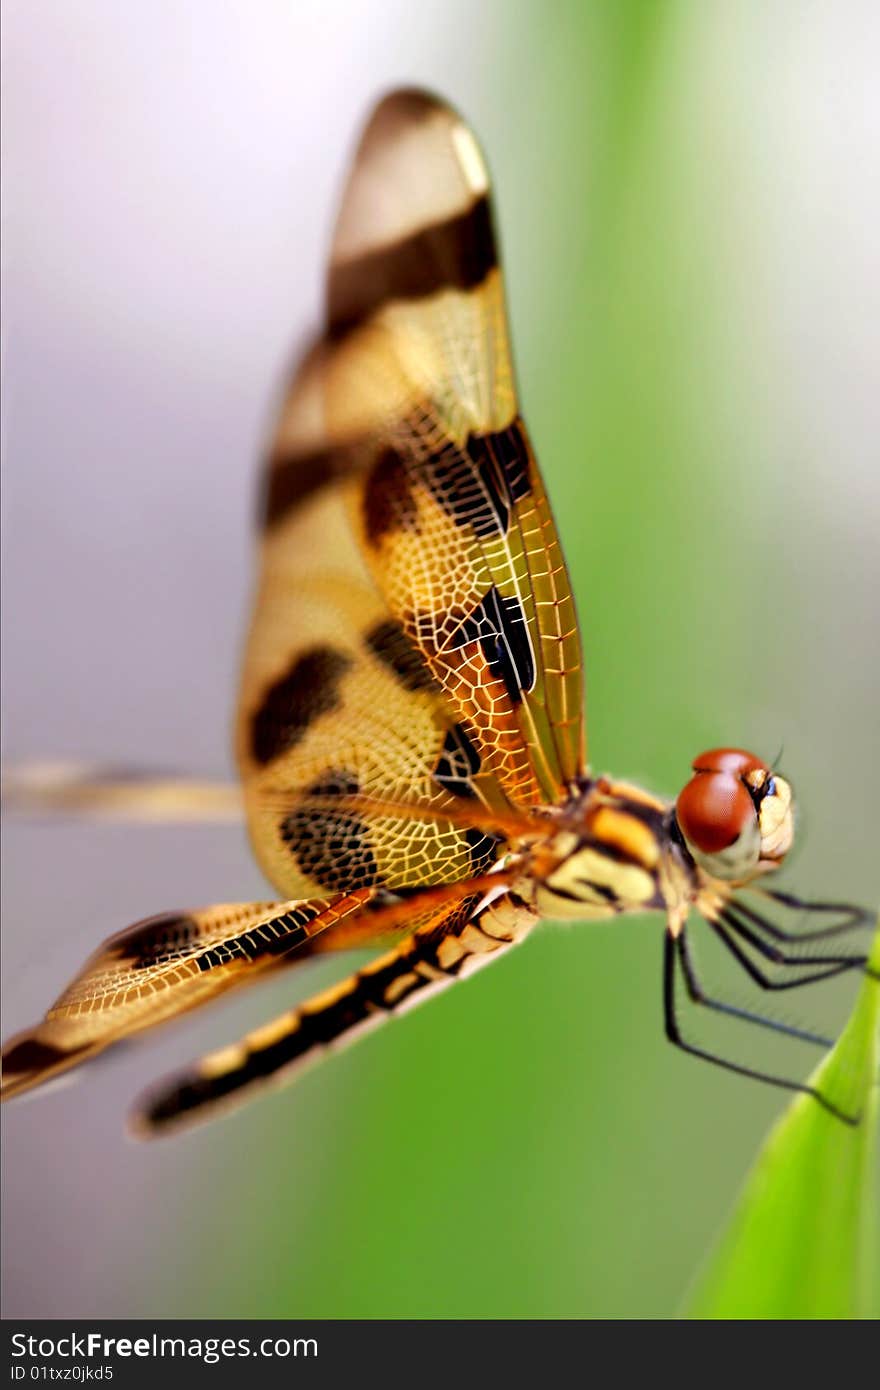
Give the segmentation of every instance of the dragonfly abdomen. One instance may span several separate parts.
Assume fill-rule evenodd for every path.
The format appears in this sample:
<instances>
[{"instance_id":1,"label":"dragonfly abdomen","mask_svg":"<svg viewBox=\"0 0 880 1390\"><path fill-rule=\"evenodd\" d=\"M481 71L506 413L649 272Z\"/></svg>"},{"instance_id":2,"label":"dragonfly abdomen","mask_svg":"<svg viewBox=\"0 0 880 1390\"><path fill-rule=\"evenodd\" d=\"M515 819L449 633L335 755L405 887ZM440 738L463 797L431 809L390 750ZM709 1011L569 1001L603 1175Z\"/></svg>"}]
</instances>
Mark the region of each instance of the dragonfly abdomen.
<instances>
[{"instance_id":1,"label":"dragonfly abdomen","mask_svg":"<svg viewBox=\"0 0 880 1390\"><path fill-rule=\"evenodd\" d=\"M436 925L419 930L339 983L235 1044L202 1059L187 1072L153 1089L143 1100L134 1119L138 1133L152 1135L186 1125L191 1117L200 1120L240 1101L242 1091L255 1092L292 1078L293 1074L329 1050L338 1050L380 1023L416 1005L499 955L525 937L537 918L515 895L507 894L485 906L465 903L455 905L453 918L439 932Z\"/></svg>"}]
</instances>

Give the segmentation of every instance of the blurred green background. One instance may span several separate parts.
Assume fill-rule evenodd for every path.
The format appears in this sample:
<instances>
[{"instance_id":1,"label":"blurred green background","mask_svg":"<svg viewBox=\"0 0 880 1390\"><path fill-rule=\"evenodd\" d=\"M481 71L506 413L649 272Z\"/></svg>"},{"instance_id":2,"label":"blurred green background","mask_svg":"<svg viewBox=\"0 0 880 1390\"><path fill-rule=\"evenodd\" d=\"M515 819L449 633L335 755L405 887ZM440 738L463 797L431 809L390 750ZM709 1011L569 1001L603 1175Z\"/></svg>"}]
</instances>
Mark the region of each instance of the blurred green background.
<instances>
[{"instance_id":1,"label":"blurred green background","mask_svg":"<svg viewBox=\"0 0 880 1390\"><path fill-rule=\"evenodd\" d=\"M877 641L878 393L872 389L880 276L869 251L879 195L868 177L880 106L868 56L879 25L870 4L535 2L515 3L242 6L156 5L120 21L90 6L13 7L8 52L14 309L7 347L15 395L8 409L8 579L20 610L8 625L7 754L78 754L220 770L246 595L254 461L285 352L306 334L308 308L289 275L316 287L334 200L356 128L376 94L402 80L439 87L473 121L493 168L521 393L572 570L587 654L592 765L674 795L703 747L733 743L782 760L801 802L800 849L784 881L802 892L876 902ZM659 918L543 930L496 967L229 1120L162 1147L134 1148L119 1137L126 1100L153 1074L252 1025L342 972L343 962L321 965L101 1068L75 1087L6 1114L6 1313L23 1316L667 1317L675 1314L783 1097L676 1054L662 1035ZM239 831L12 826L6 858L7 1031L28 1022L99 937L157 908L264 894ZM39 433L48 344L62 319L67 354L57 372L76 385L85 359L90 423L123 379L115 438L89 435L77 460L79 512L61 506L70 471ZM64 229L48 212L61 185L71 199L89 198L117 256L127 255L122 213L146 227L136 263L65 270ZM150 264L163 256L197 278L208 231L223 247L197 302L152 292ZM837 1027L855 987L838 983L786 1004L780 1015ZM61 716L40 701L57 663L52 622L76 631ZM816 1059L735 1032L713 1035L804 1076ZM139 146L108 154L102 131L129 108L144 111ZM697 952L735 1000L757 1002L697 933ZM27 490L33 472L57 500L49 523ZM132 615L115 627L101 607L109 586ZM47 96L52 65L71 58L62 99ZM144 298L94 290L117 270ZM225 442L206 459L205 433L220 411ZM97 92L95 114L77 128L76 112ZM156 431L149 460L138 454L143 429ZM37 297L46 341L28 325ZM65 609L67 583L89 587Z\"/></svg>"}]
</instances>

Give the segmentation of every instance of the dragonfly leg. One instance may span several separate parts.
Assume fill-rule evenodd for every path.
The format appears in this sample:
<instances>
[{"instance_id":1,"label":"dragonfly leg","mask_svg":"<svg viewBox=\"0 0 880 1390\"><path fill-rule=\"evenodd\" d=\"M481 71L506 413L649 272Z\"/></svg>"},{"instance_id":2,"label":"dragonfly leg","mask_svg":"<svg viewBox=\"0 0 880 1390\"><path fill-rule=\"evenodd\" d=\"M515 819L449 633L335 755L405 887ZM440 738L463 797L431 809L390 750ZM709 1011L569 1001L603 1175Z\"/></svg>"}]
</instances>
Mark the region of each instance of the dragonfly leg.
<instances>
[{"instance_id":1,"label":"dragonfly leg","mask_svg":"<svg viewBox=\"0 0 880 1390\"><path fill-rule=\"evenodd\" d=\"M723 913L721 918L710 921L710 925L727 949L756 984L764 990L785 990L805 986L841 974L862 964L861 960L846 959L825 965L809 974L801 974L793 978L774 980L759 967L746 953L738 943L731 929L732 925ZM814 965L822 963L814 958L809 963ZM774 955L774 963L783 963Z\"/></svg>"},{"instance_id":2,"label":"dragonfly leg","mask_svg":"<svg viewBox=\"0 0 880 1390\"><path fill-rule=\"evenodd\" d=\"M674 933L668 930L665 936L663 990L665 1030L668 1040L685 1052L734 1073L791 1091L810 1095L825 1109L837 1118L849 1124L857 1124L860 1117L848 1114L838 1108L816 1089L807 1084L757 1070L719 1055L689 1042L683 1035L679 1024L676 1003L676 974L681 962L680 951Z\"/></svg>"},{"instance_id":3,"label":"dragonfly leg","mask_svg":"<svg viewBox=\"0 0 880 1390\"><path fill-rule=\"evenodd\" d=\"M792 954L778 946L766 942L757 930L745 920L739 905L728 904L719 915L726 927L749 944L763 956L776 964L786 966L835 966L841 969L864 968L867 962L866 955L840 954L828 955L824 954L804 955ZM818 974L809 978L822 978Z\"/></svg>"},{"instance_id":4,"label":"dragonfly leg","mask_svg":"<svg viewBox=\"0 0 880 1390\"><path fill-rule=\"evenodd\" d=\"M855 905L837 902L809 901L787 892L755 885L746 890L783 907L797 912L824 915L838 914L840 920L806 931L790 931L749 909L738 899L737 906L742 913L776 940L798 943L825 939L873 925L875 917L874 913Z\"/></svg>"},{"instance_id":5,"label":"dragonfly leg","mask_svg":"<svg viewBox=\"0 0 880 1390\"><path fill-rule=\"evenodd\" d=\"M777 1031L806 1042L826 1048L832 1046L832 1040L811 1031L801 1029L759 1013L753 1012L717 999L707 993L700 980L686 933L682 931L676 939L682 972L688 994L692 1002L732 1017Z\"/></svg>"}]
</instances>

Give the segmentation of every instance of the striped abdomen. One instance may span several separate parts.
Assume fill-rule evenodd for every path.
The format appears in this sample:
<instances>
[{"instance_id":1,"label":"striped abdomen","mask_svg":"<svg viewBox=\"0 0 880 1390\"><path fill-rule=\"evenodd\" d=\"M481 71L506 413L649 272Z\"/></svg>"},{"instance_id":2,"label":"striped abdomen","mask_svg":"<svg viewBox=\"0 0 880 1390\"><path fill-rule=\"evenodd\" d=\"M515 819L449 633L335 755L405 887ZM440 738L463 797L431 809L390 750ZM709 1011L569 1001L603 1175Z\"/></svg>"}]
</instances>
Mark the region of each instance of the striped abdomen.
<instances>
[{"instance_id":1,"label":"striped abdomen","mask_svg":"<svg viewBox=\"0 0 880 1390\"><path fill-rule=\"evenodd\" d=\"M485 964L524 938L536 919L518 899L506 895L476 913L473 903L455 909L455 916L447 928L412 934L390 951L296 1009L246 1036L241 1042L208 1055L170 1086L162 1083L145 1097L135 1119L137 1129L149 1135L187 1122L189 1112L197 1112L200 1121L218 1108L241 1101L243 1091L289 1081L293 1070L320 1056L325 1049L344 1047L362 1033L395 1014L400 1013Z\"/></svg>"}]
</instances>

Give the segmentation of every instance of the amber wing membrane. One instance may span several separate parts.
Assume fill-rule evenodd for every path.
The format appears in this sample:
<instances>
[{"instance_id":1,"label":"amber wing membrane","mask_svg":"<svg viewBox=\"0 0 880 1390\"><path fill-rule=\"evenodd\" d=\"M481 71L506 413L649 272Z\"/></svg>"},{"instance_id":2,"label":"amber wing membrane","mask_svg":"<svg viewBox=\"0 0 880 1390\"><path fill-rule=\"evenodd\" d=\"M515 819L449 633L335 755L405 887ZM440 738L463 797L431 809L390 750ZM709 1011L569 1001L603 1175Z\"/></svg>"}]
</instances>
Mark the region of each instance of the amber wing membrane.
<instances>
[{"instance_id":1,"label":"amber wing membrane","mask_svg":"<svg viewBox=\"0 0 880 1390\"><path fill-rule=\"evenodd\" d=\"M471 913L486 893L486 903L502 899L512 876L493 869L491 873L419 891L401 898L369 887L327 899L272 903L222 904L191 911L162 913L135 924L105 941L37 1025L12 1037L3 1047L1 1097L5 1101L77 1066L126 1037L154 1027L212 1001L233 988L253 984L268 971L300 964L315 954L394 943L415 931L421 947L447 962L449 983L457 976L463 957L488 950L509 937L508 927L530 925L531 915L522 907L500 909L501 938L471 926ZM404 951L391 951L382 979L386 1012L405 988L391 979L410 972L410 956ZM327 1044L350 1034L348 1011L333 1009L321 1021L322 1041ZM326 993L308 1001L296 1015L325 1014ZM380 1007L373 990L359 991L360 1005ZM454 929L459 946L452 951L441 942ZM422 970L422 985L435 978ZM368 966L357 978L375 974Z\"/></svg>"},{"instance_id":2,"label":"amber wing membrane","mask_svg":"<svg viewBox=\"0 0 880 1390\"><path fill-rule=\"evenodd\" d=\"M163 913L140 922L107 940L36 1026L12 1038L3 1048L2 1092L4 1100L74 1066L121 1039L209 1002L235 986L252 983L269 968L288 963L292 953L303 959L322 937L326 946L357 944L357 936L346 934L347 921L360 925L362 934L371 938L375 932L374 920L362 911L374 895L368 889L329 900L217 905L196 911Z\"/></svg>"},{"instance_id":3,"label":"amber wing membrane","mask_svg":"<svg viewBox=\"0 0 880 1390\"><path fill-rule=\"evenodd\" d=\"M232 1047L205 1059L148 1098L140 1112L140 1128L155 1133L227 1106L498 955L528 931L535 915L513 894L517 841L536 832L529 810L563 800L584 765L580 647L571 592L543 486L517 406L484 163L472 135L452 110L422 93L398 92L379 105L364 135L344 198L331 257L326 337L307 355L287 395L270 457L265 495L262 573L243 673L237 739L246 810L257 855L285 902L223 905L151 918L108 940L34 1028L15 1036L4 1050L3 1098L29 1089L111 1045L319 951L397 940L390 953ZM199 810L206 798L159 785L146 798L129 787L92 795L92 803Z\"/></svg>"},{"instance_id":4,"label":"amber wing membrane","mask_svg":"<svg viewBox=\"0 0 880 1390\"><path fill-rule=\"evenodd\" d=\"M268 466L261 578L245 664L239 711L238 753L252 838L260 863L283 894L308 896L369 886L397 888L460 880L485 870L499 855L499 840L463 811L477 807L500 813L560 801L584 765L581 656L574 606L553 520L516 400L485 164L472 134L452 110L424 93L397 92L379 104L359 147L337 226L329 272L327 333L298 372L284 407Z\"/></svg>"}]
</instances>

